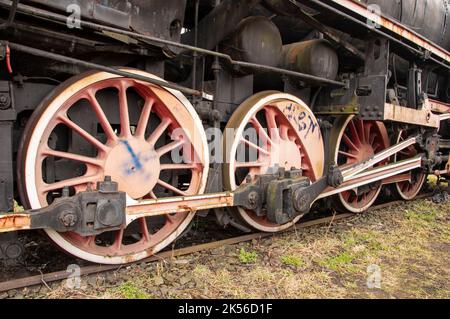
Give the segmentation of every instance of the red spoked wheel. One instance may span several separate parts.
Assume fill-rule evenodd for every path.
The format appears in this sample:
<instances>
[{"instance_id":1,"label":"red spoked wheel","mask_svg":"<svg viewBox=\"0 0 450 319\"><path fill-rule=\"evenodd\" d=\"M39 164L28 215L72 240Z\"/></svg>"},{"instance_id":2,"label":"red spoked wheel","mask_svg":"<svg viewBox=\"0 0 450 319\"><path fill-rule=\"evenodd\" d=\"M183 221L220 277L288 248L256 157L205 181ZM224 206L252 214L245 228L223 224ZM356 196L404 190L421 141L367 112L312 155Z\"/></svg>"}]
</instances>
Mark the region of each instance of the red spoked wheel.
<instances>
[{"instance_id":1,"label":"red spoked wheel","mask_svg":"<svg viewBox=\"0 0 450 319\"><path fill-rule=\"evenodd\" d=\"M242 184L252 181L260 174L276 174L280 167L288 171L294 169L302 169L304 175L314 181L322 176L324 161L324 148L320 128L315 117L306 104L299 99L291 95L277 92L262 92L253 96L243 103L235 112L231 118L225 130L224 149L226 156L226 162L223 167L223 177L225 190L233 190ZM278 232L290 227L299 220L301 216L290 222L283 225L276 224L268 220L265 214L259 215L252 211L239 208L233 210L233 214L237 219L258 230L266 232Z\"/></svg>"},{"instance_id":2,"label":"red spoked wheel","mask_svg":"<svg viewBox=\"0 0 450 319\"><path fill-rule=\"evenodd\" d=\"M377 153L389 147L389 139L387 131L383 123L376 121L363 121L354 116L341 117L336 120L332 132L330 141L332 150L331 155L335 163L342 168L364 161L372 157ZM351 190L340 193L336 197L337 202L346 210L355 213L363 212L373 205L379 194L382 187L381 183L374 183ZM385 161L376 165L384 165Z\"/></svg>"},{"instance_id":3,"label":"red spoked wheel","mask_svg":"<svg viewBox=\"0 0 450 319\"><path fill-rule=\"evenodd\" d=\"M426 174L422 168L418 168L410 172L411 176L410 180L406 181L399 182L394 184L397 193L401 199L408 200L412 200L418 195L422 188L425 182L426 178ZM415 145L412 145L407 148L401 151L394 156L394 160L395 162L411 158L419 154L419 153ZM408 134L407 130L401 130L398 134L395 142L398 143L404 141L408 138Z\"/></svg>"},{"instance_id":4,"label":"red spoked wheel","mask_svg":"<svg viewBox=\"0 0 450 319\"><path fill-rule=\"evenodd\" d=\"M67 186L72 194L94 187L108 175L119 184L119 189L127 193L128 203L143 199L202 194L206 184L208 165L207 142L201 121L188 101L180 92L163 88L128 78L119 77L105 72L88 72L72 79L63 84L39 106L29 121L20 149L19 160L22 164L19 170L22 199L32 208L44 207L61 195L62 189ZM142 259L159 251L178 237L188 225L195 213L179 213L162 216L142 218L132 222L120 231L108 232L97 236L83 237L74 233L58 233L52 230L45 230L50 238L64 250L75 256L92 262L108 264L122 264ZM127 69L127 71L155 78L153 75L140 71Z\"/></svg>"}]
</instances>

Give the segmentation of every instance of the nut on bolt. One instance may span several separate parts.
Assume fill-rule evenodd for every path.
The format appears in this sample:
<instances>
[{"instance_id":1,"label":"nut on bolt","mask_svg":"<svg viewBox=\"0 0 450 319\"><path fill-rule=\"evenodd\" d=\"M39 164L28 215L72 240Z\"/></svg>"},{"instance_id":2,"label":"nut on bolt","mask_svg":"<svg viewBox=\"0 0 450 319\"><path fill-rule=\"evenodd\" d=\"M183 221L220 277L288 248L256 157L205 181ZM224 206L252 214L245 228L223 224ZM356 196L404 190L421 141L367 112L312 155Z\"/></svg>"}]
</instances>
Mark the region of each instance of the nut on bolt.
<instances>
[{"instance_id":1,"label":"nut on bolt","mask_svg":"<svg viewBox=\"0 0 450 319\"><path fill-rule=\"evenodd\" d=\"M294 193L294 199L293 197L294 206L295 210L303 214L308 212L310 208L311 200L311 196L306 190L305 192L305 188L298 188Z\"/></svg>"},{"instance_id":2,"label":"nut on bolt","mask_svg":"<svg viewBox=\"0 0 450 319\"><path fill-rule=\"evenodd\" d=\"M64 227L70 228L74 226L77 222L78 218L77 217L73 212L69 210L65 210L60 214L59 218Z\"/></svg>"},{"instance_id":3,"label":"nut on bolt","mask_svg":"<svg viewBox=\"0 0 450 319\"><path fill-rule=\"evenodd\" d=\"M254 209L256 208L258 203L259 197L259 196L258 192L254 191L253 191L248 194L248 202L250 207L248 208Z\"/></svg>"}]
</instances>

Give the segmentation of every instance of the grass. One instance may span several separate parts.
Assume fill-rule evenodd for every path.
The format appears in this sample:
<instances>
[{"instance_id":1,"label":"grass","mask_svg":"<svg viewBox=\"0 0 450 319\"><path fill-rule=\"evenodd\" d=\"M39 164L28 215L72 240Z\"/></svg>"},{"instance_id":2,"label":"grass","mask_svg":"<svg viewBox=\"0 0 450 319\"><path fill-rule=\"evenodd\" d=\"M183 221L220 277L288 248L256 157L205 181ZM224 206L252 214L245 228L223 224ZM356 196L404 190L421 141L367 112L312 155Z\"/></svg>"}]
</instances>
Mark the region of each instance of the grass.
<instances>
[{"instance_id":1,"label":"grass","mask_svg":"<svg viewBox=\"0 0 450 319\"><path fill-rule=\"evenodd\" d=\"M123 271L132 281L115 288L110 295L122 298L171 298L175 297L192 298L437 298L450 299L450 282L447 277L450 272L450 203L434 204L429 200L420 200L414 202L375 212L363 214L322 227L316 227L263 239L259 241L220 255L212 255L208 253L199 253L192 257L192 263L181 265L166 263L163 268L158 268L158 276L164 277L164 285L154 286L151 280L155 275L154 269L139 273L133 269ZM381 288L371 288L367 285L369 274L368 267L372 265L378 266L381 271ZM195 286L188 288L177 283L180 276L191 276ZM59 296L65 298L74 292L64 290L65 296L54 290L51 297ZM92 295L96 293L88 290L85 294ZM105 293L99 292L98 297L104 297ZM176 278L170 280L169 274Z\"/></svg>"},{"instance_id":2,"label":"grass","mask_svg":"<svg viewBox=\"0 0 450 319\"><path fill-rule=\"evenodd\" d=\"M123 284L116 288L117 293L123 298L126 299L149 299L150 295L143 290L137 287L134 283L130 282L127 282Z\"/></svg>"},{"instance_id":3,"label":"grass","mask_svg":"<svg viewBox=\"0 0 450 319\"><path fill-rule=\"evenodd\" d=\"M303 260L299 257L291 255L284 255L286 256L282 256L281 259L280 259L283 264L287 266L291 266L297 268L303 267L305 264Z\"/></svg>"},{"instance_id":4,"label":"grass","mask_svg":"<svg viewBox=\"0 0 450 319\"><path fill-rule=\"evenodd\" d=\"M327 258L324 260L320 260L319 263L322 267L325 267L332 270L338 270L350 264L354 261L355 257L354 255L348 252L343 252L335 256Z\"/></svg>"},{"instance_id":5,"label":"grass","mask_svg":"<svg viewBox=\"0 0 450 319\"><path fill-rule=\"evenodd\" d=\"M246 248L241 248L238 255L239 261L243 264L251 264L256 263L258 258L258 254L255 252L249 252L244 249Z\"/></svg>"},{"instance_id":6,"label":"grass","mask_svg":"<svg viewBox=\"0 0 450 319\"><path fill-rule=\"evenodd\" d=\"M411 211L407 211L405 214L405 217L410 220L413 221L420 221L431 222L435 221L436 216L434 214L425 212L419 213Z\"/></svg>"}]
</instances>

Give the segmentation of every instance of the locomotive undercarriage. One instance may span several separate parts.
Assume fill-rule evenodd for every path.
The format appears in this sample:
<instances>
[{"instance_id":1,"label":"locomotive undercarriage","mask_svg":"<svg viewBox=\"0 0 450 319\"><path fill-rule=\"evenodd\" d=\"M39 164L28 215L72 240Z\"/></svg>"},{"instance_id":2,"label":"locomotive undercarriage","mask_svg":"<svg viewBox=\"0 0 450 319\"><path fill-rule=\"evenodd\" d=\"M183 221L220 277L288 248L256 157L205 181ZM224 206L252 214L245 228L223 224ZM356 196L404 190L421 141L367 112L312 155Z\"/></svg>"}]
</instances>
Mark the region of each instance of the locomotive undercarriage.
<instances>
[{"instance_id":1,"label":"locomotive undercarriage","mask_svg":"<svg viewBox=\"0 0 450 319\"><path fill-rule=\"evenodd\" d=\"M0 215L0 233L31 229L44 229L51 239L70 254L98 263L127 263L152 255L180 236L196 214L213 211L223 226L232 225L244 230L276 232L289 228L309 212L315 202L356 213L366 211L377 199L383 187L389 187L402 199L411 200L419 193L429 172L448 179L450 170L448 125L450 116L448 71L450 67L448 52L429 43L425 45L413 37L405 37L403 47L384 26L357 32L349 42L349 27L357 25L354 10L341 16L323 6L338 7L349 1L296 1L292 10L305 3L322 14L304 16L307 25L315 26L300 44L292 43L286 52L306 56L312 52L332 61L339 56L340 69L313 70L305 61L296 64L286 55L286 64L272 64L273 53L238 51L247 28L267 28L271 48L279 45L267 18L249 19L245 17L272 15L300 17L282 12L292 1L244 1L217 1L215 9L209 9L206 1L169 2L174 17L162 17L159 32L150 32L156 25L130 32L129 25L107 26L100 16L81 19L82 29L68 32L54 29L67 17L42 7L30 9L31 1L19 5L13 24L0 32L6 74L13 70L14 76L3 76L0 85L0 126L4 150L1 154L0 212L12 211L14 197L29 210ZM213 143L206 131L212 127L223 132L223 140ZM411 61L404 72L399 71L392 59ZM222 155L223 162L212 160L211 145ZM227 23L226 17L243 21L240 29ZM248 140L244 133L250 127L255 134L256 141ZM179 150L182 161L176 162L168 155ZM25 57L45 64L19 63ZM52 52L46 52L47 43L57 43ZM0 1L0 5L10 9L9 1ZM44 37L45 41L30 41L37 36ZM186 6L186 18L179 16ZM239 149L243 149L244 156L239 158ZM252 150L257 157L248 159Z\"/></svg>"}]
</instances>

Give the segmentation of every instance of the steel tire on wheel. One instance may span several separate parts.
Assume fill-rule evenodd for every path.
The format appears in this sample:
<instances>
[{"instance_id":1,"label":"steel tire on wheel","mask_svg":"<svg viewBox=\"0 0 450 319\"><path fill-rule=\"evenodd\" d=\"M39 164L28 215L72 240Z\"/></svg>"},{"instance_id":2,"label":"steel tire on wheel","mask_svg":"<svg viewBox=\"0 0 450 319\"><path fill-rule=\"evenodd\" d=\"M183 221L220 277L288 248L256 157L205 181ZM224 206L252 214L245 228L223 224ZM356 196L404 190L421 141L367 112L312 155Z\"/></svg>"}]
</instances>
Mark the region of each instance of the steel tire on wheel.
<instances>
[{"instance_id":1,"label":"steel tire on wheel","mask_svg":"<svg viewBox=\"0 0 450 319\"><path fill-rule=\"evenodd\" d=\"M191 104L180 92L103 72L94 71L79 75L62 84L37 108L28 122L18 155L19 188L24 205L34 209L46 206L49 198L69 184L74 192L82 191L100 181L107 175L112 175L114 180L119 182L119 189L128 193L128 201L133 202L142 198L156 198L155 193L171 196L200 194L204 192L209 166L208 146L202 123ZM52 230L46 230L47 234L60 248L79 258L101 264L121 264L143 259L161 250L175 240L188 226L196 212L166 215L158 219L139 219L120 231L100 235L105 237L82 237L74 233L58 233ZM61 150L51 146L55 135L60 138L66 136L58 134L60 125L69 130L71 136L81 136L85 143L92 146L96 153L92 156L72 153L70 149ZM48 177L43 171L43 161L63 161L69 164L80 163L84 170L66 179L46 181ZM85 110L91 112L98 122L106 141L101 141L89 133L82 120L75 123L70 114L75 107L87 107L83 102L91 106ZM110 102L101 105L99 95L104 93L114 97L114 103ZM170 153L177 150L183 159L182 163L172 163ZM118 115L121 123L113 123L120 128L115 129L109 119L113 113ZM152 74L132 69L126 71L161 80ZM173 176L185 176L179 174L186 174L185 181L173 185ZM179 131L188 132L184 136Z\"/></svg>"},{"instance_id":2,"label":"steel tire on wheel","mask_svg":"<svg viewBox=\"0 0 450 319\"><path fill-rule=\"evenodd\" d=\"M330 153L328 154L329 162L337 163L338 166L343 167L361 162L368 159L375 154L389 147L390 144L386 128L382 122L374 121L363 121L352 115L348 116L340 116L335 121L331 133L329 144ZM381 182L379 185L375 184L366 186L371 188L358 195L357 190L352 190L340 193L334 197L334 201L340 208L353 213L360 213L365 211L373 205L377 198L382 188ZM384 165L385 161L377 165Z\"/></svg>"},{"instance_id":3,"label":"steel tire on wheel","mask_svg":"<svg viewBox=\"0 0 450 319\"><path fill-rule=\"evenodd\" d=\"M279 168L284 168L288 171L294 168L303 170L303 175L309 177L313 182L322 176L324 163L324 147L320 128L314 115L305 103L295 96L274 91L266 91L254 95L241 104L232 116L225 130L223 145L223 154L227 154L223 169L224 189L229 190L235 190L238 186L247 181L247 175L253 180L260 174L276 174ZM255 213L241 208L232 209L233 216L238 220L255 229L265 232L277 232L287 229L296 223L301 217L300 215L292 221L282 225L269 221L266 216L259 216ZM248 159L238 160L238 150L243 148L256 151L257 157L255 161ZM244 134L248 128L253 128L259 145L249 142Z\"/></svg>"}]
</instances>

